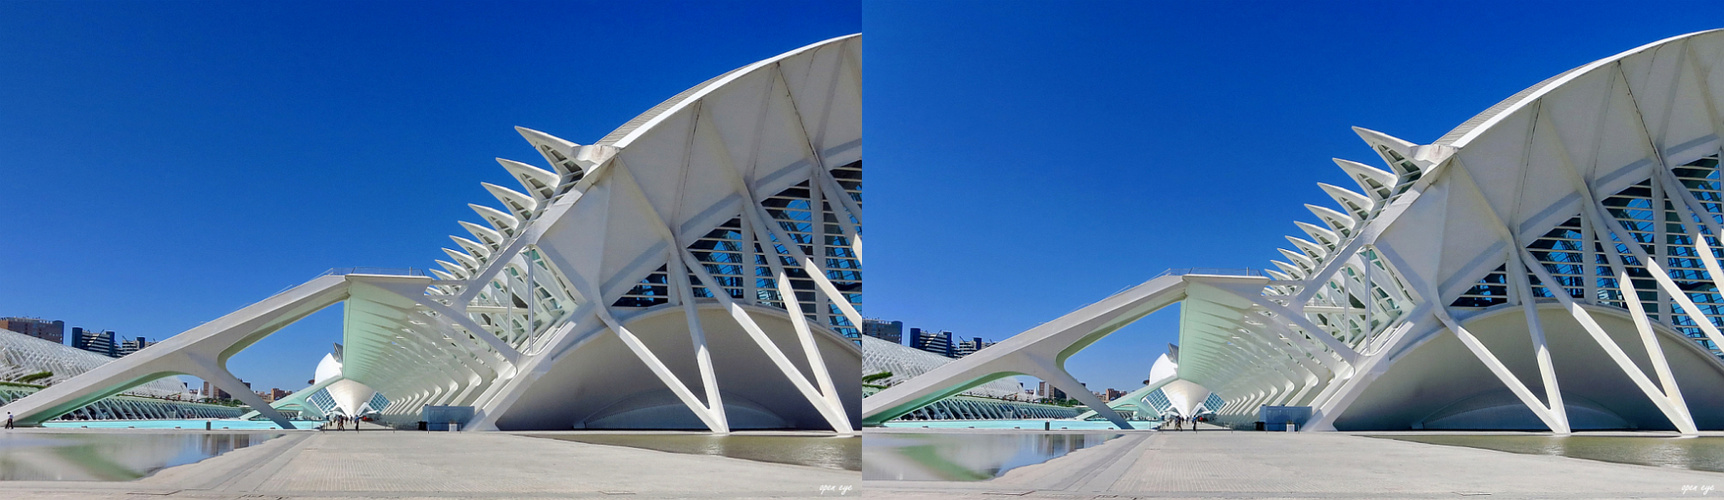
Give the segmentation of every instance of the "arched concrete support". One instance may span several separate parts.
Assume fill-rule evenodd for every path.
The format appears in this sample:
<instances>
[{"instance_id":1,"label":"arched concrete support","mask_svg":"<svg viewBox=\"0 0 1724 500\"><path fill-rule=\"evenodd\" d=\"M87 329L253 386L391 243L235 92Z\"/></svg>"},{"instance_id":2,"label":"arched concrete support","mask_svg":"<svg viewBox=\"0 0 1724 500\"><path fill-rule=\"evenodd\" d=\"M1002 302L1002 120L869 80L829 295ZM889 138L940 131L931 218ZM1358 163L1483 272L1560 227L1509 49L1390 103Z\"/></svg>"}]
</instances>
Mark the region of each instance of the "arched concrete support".
<instances>
[{"instance_id":1,"label":"arched concrete support","mask_svg":"<svg viewBox=\"0 0 1724 500\"><path fill-rule=\"evenodd\" d=\"M864 399L864 424L876 425L900 416L919 407L961 392L982 383L1005 376L1023 374L1042 378L1074 396L1123 429L1131 427L1122 419L1062 369L1064 362L1069 356L1117 330L1170 304L1184 300L1187 279L1195 276L1166 275L1156 278L1007 339L996 345L935 369ZM1227 281L1239 280L1254 281L1261 287L1267 280L1260 277L1206 277L1200 279Z\"/></svg>"},{"instance_id":2,"label":"arched concrete support","mask_svg":"<svg viewBox=\"0 0 1724 500\"><path fill-rule=\"evenodd\" d=\"M160 343L13 402L0 409L14 414L16 422L23 425L36 425L64 413L156 378L174 374L187 374L207 380L241 400L285 429L292 427L285 417L265 403L226 369L225 364L229 357L283 327L348 297L348 276L323 276L167 339Z\"/></svg>"}]
</instances>

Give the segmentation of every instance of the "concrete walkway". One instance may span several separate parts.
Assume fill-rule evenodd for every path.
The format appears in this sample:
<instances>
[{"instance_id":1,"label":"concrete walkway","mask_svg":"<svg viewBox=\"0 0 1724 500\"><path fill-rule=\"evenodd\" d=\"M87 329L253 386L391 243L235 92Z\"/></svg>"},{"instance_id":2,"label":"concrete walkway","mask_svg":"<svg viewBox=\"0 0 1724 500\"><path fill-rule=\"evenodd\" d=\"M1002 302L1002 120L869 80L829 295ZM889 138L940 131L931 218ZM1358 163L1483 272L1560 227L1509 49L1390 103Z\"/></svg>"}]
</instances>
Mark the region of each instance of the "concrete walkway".
<instances>
[{"instance_id":1,"label":"concrete walkway","mask_svg":"<svg viewBox=\"0 0 1724 500\"><path fill-rule=\"evenodd\" d=\"M132 482L10 481L0 483L0 498L106 499L139 498L284 499L401 498L611 498L621 494L634 498L800 498L821 496L822 486L847 489L850 496L858 496L859 472L759 462L713 456L681 454L526 437L503 433L462 433L372 430L369 426L363 432L296 432L191 465L170 468Z\"/></svg>"},{"instance_id":2,"label":"concrete walkway","mask_svg":"<svg viewBox=\"0 0 1724 500\"><path fill-rule=\"evenodd\" d=\"M1014 469L994 480L971 482L923 481L864 481L863 488L870 497L915 499L930 498L1000 499L1004 497L1109 499L1118 498L1650 498L1702 496L1699 490L1684 492L1684 487L1724 487L1724 474L1425 444L1337 433L1284 433L1209 431L1195 432L1130 432L1102 446L1080 450L1041 464ZM1724 488L1710 492L1724 497Z\"/></svg>"}]
</instances>

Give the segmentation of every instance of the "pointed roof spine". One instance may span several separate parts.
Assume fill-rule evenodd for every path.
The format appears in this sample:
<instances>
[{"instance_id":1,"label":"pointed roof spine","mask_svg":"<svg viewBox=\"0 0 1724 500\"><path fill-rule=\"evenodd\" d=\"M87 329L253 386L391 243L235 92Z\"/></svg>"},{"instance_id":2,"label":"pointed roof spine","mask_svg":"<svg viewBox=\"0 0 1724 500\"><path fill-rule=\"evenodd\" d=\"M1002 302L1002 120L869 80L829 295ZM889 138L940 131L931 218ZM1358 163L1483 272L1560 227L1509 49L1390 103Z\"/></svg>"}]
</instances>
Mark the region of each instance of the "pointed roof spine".
<instances>
[{"instance_id":1,"label":"pointed roof spine","mask_svg":"<svg viewBox=\"0 0 1724 500\"><path fill-rule=\"evenodd\" d=\"M1415 144L1380 132L1359 127L1352 128L1399 176L1406 183L1410 183L1422 176L1424 169L1410 159L1414 156Z\"/></svg>"},{"instance_id":2,"label":"pointed roof spine","mask_svg":"<svg viewBox=\"0 0 1724 500\"><path fill-rule=\"evenodd\" d=\"M1352 178L1361 188L1363 192L1370 194L1374 202L1380 203L1393 195L1393 188L1398 184L1398 178L1395 174L1360 163L1342 159L1336 158L1331 159Z\"/></svg>"},{"instance_id":3,"label":"pointed roof spine","mask_svg":"<svg viewBox=\"0 0 1724 500\"><path fill-rule=\"evenodd\" d=\"M1340 187L1325 183L1318 183L1319 188L1331 196L1339 205L1355 215L1358 220L1368 220L1375 208L1374 203L1365 196Z\"/></svg>"},{"instance_id":4,"label":"pointed roof spine","mask_svg":"<svg viewBox=\"0 0 1724 500\"><path fill-rule=\"evenodd\" d=\"M475 236L475 238L489 246L494 250L501 248L504 238L496 232L490 229L477 224L464 221L457 222Z\"/></svg>"},{"instance_id":5,"label":"pointed roof spine","mask_svg":"<svg viewBox=\"0 0 1724 500\"><path fill-rule=\"evenodd\" d=\"M509 236L513 236L519 224L519 220L513 216L507 213L492 207L475 204L469 204L470 207L498 231Z\"/></svg>"},{"instance_id":6,"label":"pointed roof spine","mask_svg":"<svg viewBox=\"0 0 1724 500\"><path fill-rule=\"evenodd\" d=\"M1342 238L1334 232L1316 225L1301 221L1294 221L1295 225L1309 235L1317 242L1322 244L1332 250L1338 247Z\"/></svg>"},{"instance_id":7,"label":"pointed roof spine","mask_svg":"<svg viewBox=\"0 0 1724 500\"><path fill-rule=\"evenodd\" d=\"M1305 255L1301 253L1285 249L1278 249L1279 252L1293 262L1300 266L1301 271L1305 272L1309 272L1315 268L1315 262Z\"/></svg>"},{"instance_id":8,"label":"pointed roof spine","mask_svg":"<svg viewBox=\"0 0 1724 500\"><path fill-rule=\"evenodd\" d=\"M469 275L479 267L479 261L473 257L462 252L446 248L441 249L454 260L463 266Z\"/></svg>"},{"instance_id":9,"label":"pointed roof spine","mask_svg":"<svg viewBox=\"0 0 1724 500\"><path fill-rule=\"evenodd\" d=\"M526 191L535 195L539 201L547 200L554 196L555 192L561 181L557 174L523 163L496 157L498 163L510 172L511 176L521 183Z\"/></svg>"},{"instance_id":10,"label":"pointed roof spine","mask_svg":"<svg viewBox=\"0 0 1724 500\"><path fill-rule=\"evenodd\" d=\"M1325 249L1318 245L1309 241L1289 235L1284 237L1297 248L1312 258L1314 261L1319 262L1323 261L1327 253Z\"/></svg>"},{"instance_id":11,"label":"pointed roof spine","mask_svg":"<svg viewBox=\"0 0 1724 500\"><path fill-rule=\"evenodd\" d=\"M554 167L564 183L571 183L579 180L585 175L586 171L576 160L580 145L537 130L517 126L516 130Z\"/></svg>"},{"instance_id":12,"label":"pointed roof spine","mask_svg":"<svg viewBox=\"0 0 1724 500\"><path fill-rule=\"evenodd\" d=\"M1304 206L1338 233L1345 237L1350 237L1356 221L1350 216L1326 207L1310 204Z\"/></svg>"},{"instance_id":13,"label":"pointed roof spine","mask_svg":"<svg viewBox=\"0 0 1724 500\"><path fill-rule=\"evenodd\" d=\"M435 260L434 262L441 266L460 279L467 279L470 275L469 271L457 264L442 260Z\"/></svg>"},{"instance_id":14,"label":"pointed roof spine","mask_svg":"<svg viewBox=\"0 0 1724 500\"><path fill-rule=\"evenodd\" d=\"M482 260L486 260L490 255L492 249L483 244L462 237L450 235L450 238L470 254L475 256Z\"/></svg>"},{"instance_id":15,"label":"pointed roof spine","mask_svg":"<svg viewBox=\"0 0 1724 500\"><path fill-rule=\"evenodd\" d=\"M508 189L504 187L489 183L481 183L481 185L512 211L523 221L530 220L538 207L537 201L531 196Z\"/></svg>"}]
</instances>

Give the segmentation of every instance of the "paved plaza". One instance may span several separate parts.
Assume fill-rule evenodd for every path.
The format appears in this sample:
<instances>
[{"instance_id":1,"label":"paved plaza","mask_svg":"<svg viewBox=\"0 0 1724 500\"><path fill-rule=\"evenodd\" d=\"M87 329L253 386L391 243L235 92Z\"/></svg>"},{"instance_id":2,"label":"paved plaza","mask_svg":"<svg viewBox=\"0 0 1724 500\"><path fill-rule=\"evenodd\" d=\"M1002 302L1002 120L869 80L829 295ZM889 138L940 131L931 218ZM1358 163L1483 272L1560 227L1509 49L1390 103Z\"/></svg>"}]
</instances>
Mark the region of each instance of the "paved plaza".
<instances>
[{"instance_id":1,"label":"paved plaza","mask_svg":"<svg viewBox=\"0 0 1724 500\"><path fill-rule=\"evenodd\" d=\"M193 464L166 469L148 477L131 482L11 481L0 484L0 498L100 499L169 498L223 499L466 498L800 498L836 495L841 491L858 496L859 472L579 443L501 433L463 433L369 430L365 432L297 432Z\"/></svg>"},{"instance_id":2,"label":"paved plaza","mask_svg":"<svg viewBox=\"0 0 1724 500\"><path fill-rule=\"evenodd\" d=\"M1407 442L1341 433L1278 433L1217 431L1196 432L1130 432L1101 446L1080 450L1041 464L1013 469L995 480L971 482L933 481L864 481L863 488L871 498L944 499L1060 498L1065 499L1194 498L1625 498L1702 497L1708 487L1724 487L1724 474ZM1709 496L1724 496L1724 490L1712 489Z\"/></svg>"}]
</instances>

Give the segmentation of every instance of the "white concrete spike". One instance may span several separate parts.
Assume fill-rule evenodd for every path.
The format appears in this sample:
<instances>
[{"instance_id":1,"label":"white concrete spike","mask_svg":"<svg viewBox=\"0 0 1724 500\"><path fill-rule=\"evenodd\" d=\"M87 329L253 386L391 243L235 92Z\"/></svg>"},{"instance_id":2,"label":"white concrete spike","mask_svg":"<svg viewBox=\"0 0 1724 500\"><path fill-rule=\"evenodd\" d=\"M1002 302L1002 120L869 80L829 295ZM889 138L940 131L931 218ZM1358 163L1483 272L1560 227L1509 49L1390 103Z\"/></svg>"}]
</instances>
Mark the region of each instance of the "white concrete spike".
<instances>
[{"instance_id":1,"label":"white concrete spike","mask_svg":"<svg viewBox=\"0 0 1724 500\"><path fill-rule=\"evenodd\" d=\"M1302 253L1291 250L1283 249L1277 249L1281 254L1300 266L1305 270L1315 269L1317 267L1314 261Z\"/></svg>"},{"instance_id":2,"label":"white concrete spike","mask_svg":"<svg viewBox=\"0 0 1724 500\"><path fill-rule=\"evenodd\" d=\"M1306 203L1305 207L1334 230L1344 236L1350 236L1356 221L1350 216L1330 208Z\"/></svg>"},{"instance_id":3,"label":"white concrete spike","mask_svg":"<svg viewBox=\"0 0 1724 500\"><path fill-rule=\"evenodd\" d=\"M1318 183L1319 188L1329 195L1342 207L1346 208L1348 212L1354 214L1356 219L1363 220L1368 219L1375 206L1374 202L1366 196L1340 187L1325 183Z\"/></svg>"},{"instance_id":4,"label":"white concrete spike","mask_svg":"<svg viewBox=\"0 0 1724 500\"><path fill-rule=\"evenodd\" d=\"M450 235L450 238L469 253L481 259L485 259L489 257L491 253L491 248L483 244L462 237Z\"/></svg>"},{"instance_id":5,"label":"white concrete spike","mask_svg":"<svg viewBox=\"0 0 1724 500\"><path fill-rule=\"evenodd\" d=\"M519 224L520 220L507 213L489 206L474 204L469 204L470 207L498 231L504 234L513 235Z\"/></svg>"},{"instance_id":6,"label":"white concrete spike","mask_svg":"<svg viewBox=\"0 0 1724 500\"><path fill-rule=\"evenodd\" d=\"M1294 224L1310 236L1317 242L1325 245L1332 249L1340 244L1342 239L1339 235L1332 231L1316 225L1301 221L1295 221Z\"/></svg>"},{"instance_id":7,"label":"white concrete spike","mask_svg":"<svg viewBox=\"0 0 1724 500\"><path fill-rule=\"evenodd\" d=\"M577 179L586 172L574 160L578 155L579 144L559 138L543 132L528 128L516 126L516 130L555 168L560 176L566 179Z\"/></svg>"},{"instance_id":8,"label":"white concrete spike","mask_svg":"<svg viewBox=\"0 0 1724 500\"><path fill-rule=\"evenodd\" d=\"M460 279L466 279L471 275L469 270L455 263L442 260L435 260L435 263L441 266Z\"/></svg>"},{"instance_id":9,"label":"white concrete spike","mask_svg":"<svg viewBox=\"0 0 1724 500\"><path fill-rule=\"evenodd\" d=\"M1336 158L1331 159L1356 182L1366 194L1370 195L1374 202L1381 202L1393 195L1393 189L1398 181L1397 175L1389 172L1357 162Z\"/></svg>"},{"instance_id":10,"label":"white concrete spike","mask_svg":"<svg viewBox=\"0 0 1724 500\"><path fill-rule=\"evenodd\" d=\"M469 273L470 273L479 267L479 261L473 257L462 252L446 248L441 249L454 260L464 265Z\"/></svg>"},{"instance_id":11,"label":"white concrete spike","mask_svg":"<svg viewBox=\"0 0 1724 500\"><path fill-rule=\"evenodd\" d=\"M491 193L522 220L530 220L538 207L537 201L531 196L504 187L489 183L480 183L484 188Z\"/></svg>"},{"instance_id":12,"label":"white concrete spike","mask_svg":"<svg viewBox=\"0 0 1724 500\"><path fill-rule=\"evenodd\" d=\"M516 161L499 158L495 158L498 163L510 172L511 176L521 183L526 191L537 196L539 200L547 200L554 196L556 189L561 184L561 179L558 174Z\"/></svg>"},{"instance_id":13,"label":"white concrete spike","mask_svg":"<svg viewBox=\"0 0 1724 500\"><path fill-rule=\"evenodd\" d=\"M500 248L505 238L500 234L488 228L477 224L464 221L458 221L459 224L473 234L477 240L489 246L494 250Z\"/></svg>"},{"instance_id":14,"label":"white concrete spike","mask_svg":"<svg viewBox=\"0 0 1724 500\"><path fill-rule=\"evenodd\" d=\"M1319 262L1324 261L1327 253L1323 247L1309 241L1289 235L1284 237L1290 242L1293 243L1295 247L1304 252L1314 260Z\"/></svg>"}]
</instances>

